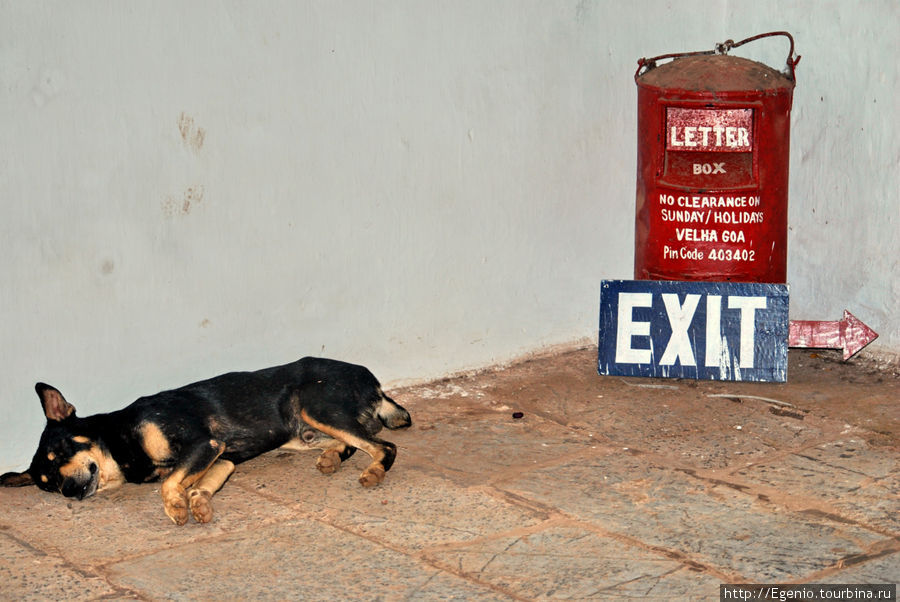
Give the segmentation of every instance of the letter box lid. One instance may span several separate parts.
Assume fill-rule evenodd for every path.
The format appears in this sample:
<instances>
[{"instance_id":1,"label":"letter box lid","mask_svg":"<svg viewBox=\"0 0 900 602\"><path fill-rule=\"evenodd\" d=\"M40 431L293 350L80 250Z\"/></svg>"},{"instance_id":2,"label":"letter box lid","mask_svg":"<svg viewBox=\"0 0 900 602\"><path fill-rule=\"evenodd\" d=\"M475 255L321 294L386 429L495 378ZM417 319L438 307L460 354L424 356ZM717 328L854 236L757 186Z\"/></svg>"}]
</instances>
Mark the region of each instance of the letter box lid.
<instances>
[{"instance_id":1,"label":"letter box lid","mask_svg":"<svg viewBox=\"0 0 900 602\"><path fill-rule=\"evenodd\" d=\"M741 57L711 54L707 55L681 57L651 69L636 78L637 85L654 88L709 92L776 91L794 88L795 82L784 74L764 64Z\"/></svg>"}]
</instances>

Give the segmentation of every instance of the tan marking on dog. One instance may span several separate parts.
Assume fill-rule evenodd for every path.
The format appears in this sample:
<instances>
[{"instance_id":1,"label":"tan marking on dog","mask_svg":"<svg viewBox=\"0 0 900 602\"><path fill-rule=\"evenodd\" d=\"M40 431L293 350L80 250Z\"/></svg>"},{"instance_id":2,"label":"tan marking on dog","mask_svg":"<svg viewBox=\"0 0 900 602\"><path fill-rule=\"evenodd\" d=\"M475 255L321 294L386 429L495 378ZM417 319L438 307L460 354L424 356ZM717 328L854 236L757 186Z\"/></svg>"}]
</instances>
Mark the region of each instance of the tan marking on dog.
<instances>
[{"instance_id":1,"label":"tan marking on dog","mask_svg":"<svg viewBox=\"0 0 900 602\"><path fill-rule=\"evenodd\" d=\"M233 472L235 466L231 461L219 459L210 468L195 484L194 488L198 490L204 490L212 494L216 493L224 484Z\"/></svg>"},{"instance_id":2,"label":"tan marking on dog","mask_svg":"<svg viewBox=\"0 0 900 602\"><path fill-rule=\"evenodd\" d=\"M90 438L89 438L85 436L73 436L72 440L78 443L86 444L91 442Z\"/></svg>"},{"instance_id":3,"label":"tan marking on dog","mask_svg":"<svg viewBox=\"0 0 900 602\"><path fill-rule=\"evenodd\" d=\"M90 451L99 465L99 482L98 491L106 489L112 489L120 486L125 483L125 478L117 462L110 456L101 452L98 446L93 446Z\"/></svg>"},{"instance_id":4,"label":"tan marking on dog","mask_svg":"<svg viewBox=\"0 0 900 602\"><path fill-rule=\"evenodd\" d=\"M171 449L168 440L162 432L158 425L151 422L146 422L141 425L140 429L142 440L141 444L143 449L152 460L156 463L164 462L171 457Z\"/></svg>"},{"instance_id":5,"label":"tan marking on dog","mask_svg":"<svg viewBox=\"0 0 900 602\"><path fill-rule=\"evenodd\" d=\"M91 462L96 462L91 454L87 449L74 454L70 460L59 467L59 474L64 478L73 478L84 472L89 471L88 467Z\"/></svg>"},{"instance_id":6,"label":"tan marking on dog","mask_svg":"<svg viewBox=\"0 0 900 602\"><path fill-rule=\"evenodd\" d=\"M47 455L47 459L50 461L51 461L55 460L56 456L53 452L49 452Z\"/></svg>"},{"instance_id":7,"label":"tan marking on dog","mask_svg":"<svg viewBox=\"0 0 900 602\"><path fill-rule=\"evenodd\" d=\"M48 478L46 475L42 475L41 474L40 479L43 483L47 483L49 479Z\"/></svg>"},{"instance_id":8,"label":"tan marking on dog","mask_svg":"<svg viewBox=\"0 0 900 602\"><path fill-rule=\"evenodd\" d=\"M89 466L92 462L98 466L98 491L116 487L124 483L125 479L119 466L112 457L102 452L99 446L95 444L88 449L77 452L68 462L59 468L59 474L64 478L72 478L89 471Z\"/></svg>"}]
</instances>

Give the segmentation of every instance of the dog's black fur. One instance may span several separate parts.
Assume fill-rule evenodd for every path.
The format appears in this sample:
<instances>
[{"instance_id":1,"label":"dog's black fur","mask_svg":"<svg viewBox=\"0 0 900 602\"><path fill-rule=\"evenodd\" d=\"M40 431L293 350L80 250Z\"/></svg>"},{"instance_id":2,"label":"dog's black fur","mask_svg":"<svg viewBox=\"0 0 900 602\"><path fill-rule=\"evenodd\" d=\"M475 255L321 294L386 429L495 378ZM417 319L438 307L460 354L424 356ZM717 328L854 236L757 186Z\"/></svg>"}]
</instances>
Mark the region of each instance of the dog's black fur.
<instances>
[{"instance_id":1,"label":"dog's black fur","mask_svg":"<svg viewBox=\"0 0 900 602\"><path fill-rule=\"evenodd\" d=\"M410 413L384 394L377 379L364 367L322 358L303 358L292 363L253 372L230 373L140 399L119 411L80 418L58 390L41 382L35 386L48 422L30 466L25 472L0 475L0 486L36 485L41 489L81 499L126 481L138 483L163 479L161 489L165 512L178 525L186 523L189 511L199 523L212 519L211 496L225 483L236 464L282 446L289 449L323 449L316 465L322 473L331 474L359 447L373 458L358 480L368 488L381 482L395 460L397 446L374 436L385 426L393 430L411 425Z\"/></svg>"}]
</instances>

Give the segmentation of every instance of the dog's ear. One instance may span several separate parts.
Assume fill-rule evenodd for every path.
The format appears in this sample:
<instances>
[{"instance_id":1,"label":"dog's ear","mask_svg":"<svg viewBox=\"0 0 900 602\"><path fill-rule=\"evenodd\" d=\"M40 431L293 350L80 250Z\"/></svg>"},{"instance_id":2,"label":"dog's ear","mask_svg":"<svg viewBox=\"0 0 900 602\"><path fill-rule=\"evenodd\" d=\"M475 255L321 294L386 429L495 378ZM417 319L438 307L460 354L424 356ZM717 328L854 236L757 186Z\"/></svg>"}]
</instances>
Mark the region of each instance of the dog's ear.
<instances>
[{"instance_id":1,"label":"dog's ear","mask_svg":"<svg viewBox=\"0 0 900 602\"><path fill-rule=\"evenodd\" d=\"M67 402L58 389L44 383L37 383L35 389L40 399L45 415L49 421L61 421L75 414L75 408Z\"/></svg>"},{"instance_id":2,"label":"dog's ear","mask_svg":"<svg viewBox=\"0 0 900 602\"><path fill-rule=\"evenodd\" d=\"M29 472L16 473L14 472L11 472L0 475L0 486L7 487L18 487L31 485L35 484Z\"/></svg>"}]
</instances>

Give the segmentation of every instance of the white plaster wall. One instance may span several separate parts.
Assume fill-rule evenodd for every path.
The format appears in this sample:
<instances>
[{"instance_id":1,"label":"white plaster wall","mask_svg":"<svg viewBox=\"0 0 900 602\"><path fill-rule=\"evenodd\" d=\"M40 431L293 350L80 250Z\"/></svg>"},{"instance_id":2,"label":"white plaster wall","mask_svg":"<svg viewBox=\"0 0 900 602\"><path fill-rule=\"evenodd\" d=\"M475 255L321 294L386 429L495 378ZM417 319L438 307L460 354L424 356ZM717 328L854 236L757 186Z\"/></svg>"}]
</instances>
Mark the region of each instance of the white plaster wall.
<instances>
[{"instance_id":1,"label":"white plaster wall","mask_svg":"<svg viewBox=\"0 0 900 602\"><path fill-rule=\"evenodd\" d=\"M898 242L897 3L881 2L605 2L486 0L359 2L0 2L0 366L0 471L27 464L43 422L32 386L39 379L59 386L84 414L117 408L137 396L232 369L251 369L315 353L365 363L384 381L420 379L501 361L544 346L595 337L600 279L631 277L635 170L635 67L639 56L709 48L716 42L780 28L795 32L799 54L792 151L790 266L793 318L837 318L845 305L882 333L879 350L900 351ZM786 50L778 47L758 58L781 64Z\"/></svg>"}]
</instances>

